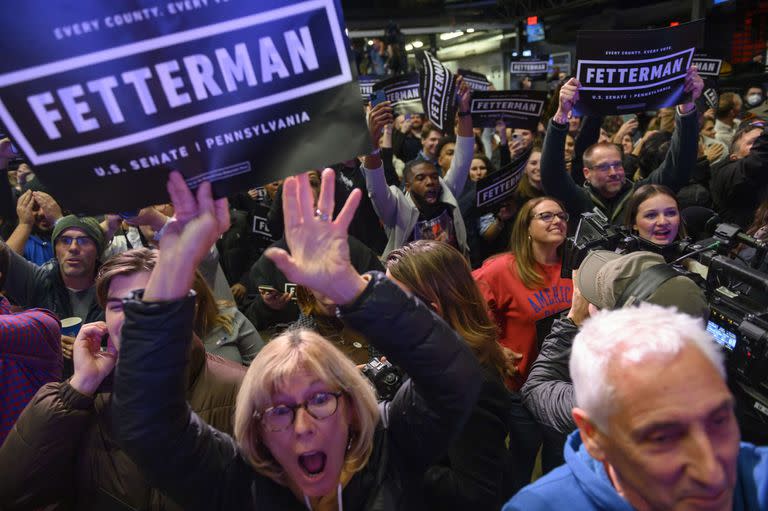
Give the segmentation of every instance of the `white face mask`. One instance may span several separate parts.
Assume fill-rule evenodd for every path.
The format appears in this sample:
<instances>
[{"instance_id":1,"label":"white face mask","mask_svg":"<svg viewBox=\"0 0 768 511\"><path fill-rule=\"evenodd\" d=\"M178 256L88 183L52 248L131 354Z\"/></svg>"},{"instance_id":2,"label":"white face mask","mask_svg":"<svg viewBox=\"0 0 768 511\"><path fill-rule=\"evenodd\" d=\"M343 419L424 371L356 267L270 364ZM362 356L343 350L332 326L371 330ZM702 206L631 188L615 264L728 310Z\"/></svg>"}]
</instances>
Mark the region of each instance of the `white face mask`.
<instances>
[{"instance_id":1,"label":"white face mask","mask_svg":"<svg viewBox=\"0 0 768 511\"><path fill-rule=\"evenodd\" d=\"M762 103L763 99L761 94L757 93L755 94L750 94L746 99L746 103L750 106L754 107L757 106Z\"/></svg>"}]
</instances>

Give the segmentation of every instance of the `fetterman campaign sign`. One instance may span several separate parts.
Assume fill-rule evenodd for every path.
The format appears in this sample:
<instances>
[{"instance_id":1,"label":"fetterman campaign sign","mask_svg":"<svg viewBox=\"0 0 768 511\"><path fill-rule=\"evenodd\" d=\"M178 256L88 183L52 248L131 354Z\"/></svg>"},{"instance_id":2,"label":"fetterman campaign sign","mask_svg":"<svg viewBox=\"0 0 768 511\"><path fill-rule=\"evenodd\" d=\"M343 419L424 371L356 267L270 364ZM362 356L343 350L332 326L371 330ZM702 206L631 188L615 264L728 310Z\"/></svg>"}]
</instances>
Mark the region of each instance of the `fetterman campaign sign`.
<instances>
[{"instance_id":1,"label":"fetterman campaign sign","mask_svg":"<svg viewBox=\"0 0 768 511\"><path fill-rule=\"evenodd\" d=\"M535 131L543 110L547 95L546 91L538 91L528 90L526 91L478 91L473 93L470 105L470 109L472 116L473 127L494 127L499 120L503 120L509 128L520 128Z\"/></svg>"},{"instance_id":2,"label":"fetterman campaign sign","mask_svg":"<svg viewBox=\"0 0 768 511\"><path fill-rule=\"evenodd\" d=\"M684 100L684 77L693 60L694 52L703 34L704 22L697 21L661 29L616 31L579 31L577 38L577 77L581 84L578 103L574 106L578 115L615 115L673 106Z\"/></svg>"},{"instance_id":3,"label":"fetterman campaign sign","mask_svg":"<svg viewBox=\"0 0 768 511\"><path fill-rule=\"evenodd\" d=\"M382 80L372 86L372 93L381 90L385 93L387 99L390 103L395 115L410 114L418 114L424 112L421 98L419 77L418 73L407 73Z\"/></svg>"},{"instance_id":4,"label":"fetterman campaign sign","mask_svg":"<svg viewBox=\"0 0 768 511\"><path fill-rule=\"evenodd\" d=\"M476 200L475 205L479 212L486 212L497 211L504 203L508 201L517 188L531 153L533 149L530 148L509 164L497 171L483 178L477 182L476 189Z\"/></svg>"},{"instance_id":5,"label":"fetterman campaign sign","mask_svg":"<svg viewBox=\"0 0 768 511\"><path fill-rule=\"evenodd\" d=\"M8 50L0 63L0 119L25 154L39 176L66 208L87 213L125 210L167 200L165 185L169 170L179 169L192 187L210 179L218 196L361 154L370 149L358 87L349 58L339 0L188 0L161 2L129 0L80 0L76 3L27 0L14 6L14 15L1 18L0 43ZM18 44L19 26L34 37L34 44Z\"/></svg>"}]
</instances>

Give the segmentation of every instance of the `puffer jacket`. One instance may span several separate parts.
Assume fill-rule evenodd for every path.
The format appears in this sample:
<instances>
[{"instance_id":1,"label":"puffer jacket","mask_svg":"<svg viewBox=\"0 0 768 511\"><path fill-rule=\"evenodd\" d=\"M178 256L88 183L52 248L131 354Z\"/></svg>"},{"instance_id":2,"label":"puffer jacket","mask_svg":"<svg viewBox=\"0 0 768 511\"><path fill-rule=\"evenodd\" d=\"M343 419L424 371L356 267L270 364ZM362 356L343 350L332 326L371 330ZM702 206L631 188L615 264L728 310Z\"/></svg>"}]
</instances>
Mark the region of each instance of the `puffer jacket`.
<instances>
[{"instance_id":1,"label":"puffer jacket","mask_svg":"<svg viewBox=\"0 0 768 511\"><path fill-rule=\"evenodd\" d=\"M202 424L187 404L179 388L183 370L183 360L191 329L194 301L189 297L182 300L159 304L148 304L138 300L128 300L125 304L124 346L115 380L115 396L112 403L118 440L151 481L179 502L186 510L258 509L262 511L306 509L289 489L256 472L241 453L232 438ZM483 379L478 362L466 343L449 326L422 303L406 294L381 274L374 272L370 283L354 304L341 308L343 321L365 336L395 364L399 365L412 378L401 387L393 400L380 404L381 418L374 437L372 454L366 466L351 478L342 492L343 510L408 510L409 498L421 482L424 470L444 452L461 429L477 397Z\"/></svg>"},{"instance_id":2,"label":"puffer jacket","mask_svg":"<svg viewBox=\"0 0 768 511\"><path fill-rule=\"evenodd\" d=\"M110 381L106 380L94 397L81 394L66 382L48 384L41 388L22 414L0 450L0 510L28 509L59 503L57 509L98 510L178 510L183 509L147 482L140 470L116 443L112 427ZM233 413L237 392L245 372L244 367L207 353L199 339L195 339L190 351L188 364L182 369L183 379L178 382L178 390L185 389L186 398L201 419L224 431L231 432L233 428ZM169 389L153 389L161 393Z\"/></svg>"},{"instance_id":3,"label":"puffer jacket","mask_svg":"<svg viewBox=\"0 0 768 511\"><path fill-rule=\"evenodd\" d=\"M569 361L573 341L578 332L578 327L564 313L553 322L551 331L544 340L538 356L521 391L524 404L540 423L551 427L561 433L568 434L577 428L570 413L575 404L575 397L569 370Z\"/></svg>"}]
</instances>

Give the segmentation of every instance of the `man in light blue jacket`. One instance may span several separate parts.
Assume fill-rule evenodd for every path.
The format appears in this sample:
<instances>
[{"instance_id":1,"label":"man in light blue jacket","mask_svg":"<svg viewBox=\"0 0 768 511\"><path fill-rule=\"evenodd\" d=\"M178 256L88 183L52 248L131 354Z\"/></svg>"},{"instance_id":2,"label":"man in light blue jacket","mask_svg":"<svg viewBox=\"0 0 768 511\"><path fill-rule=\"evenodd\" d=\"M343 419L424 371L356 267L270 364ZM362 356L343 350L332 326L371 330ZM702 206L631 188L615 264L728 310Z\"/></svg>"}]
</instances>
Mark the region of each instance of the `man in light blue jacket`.
<instances>
[{"instance_id":1,"label":"man in light blue jacket","mask_svg":"<svg viewBox=\"0 0 768 511\"><path fill-rule=\"evenodd\" d=\"M570 367L577 404L572 413L579 429L569 436L565 449L566 463L522 490L506 504L502 511L571 509L578 510L736 510L768 510L768 448L742 443L734 411L734 399L726 384L722 355L700 320L657 305L643 304L638 307L601 312L585 322L573 345Z\"/></svg>"}]
</instances>

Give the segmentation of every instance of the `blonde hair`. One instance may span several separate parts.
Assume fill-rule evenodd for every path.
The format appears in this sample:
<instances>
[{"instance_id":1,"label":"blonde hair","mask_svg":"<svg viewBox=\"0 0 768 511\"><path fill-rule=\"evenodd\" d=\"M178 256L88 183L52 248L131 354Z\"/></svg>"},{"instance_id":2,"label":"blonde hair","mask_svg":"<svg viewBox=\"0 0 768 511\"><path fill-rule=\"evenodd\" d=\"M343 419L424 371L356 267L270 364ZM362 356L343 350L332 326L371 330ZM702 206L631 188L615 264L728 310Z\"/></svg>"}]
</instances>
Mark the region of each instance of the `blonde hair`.
<instances>
[{"instance_id":1,"label":"blonde hair","mask_svg":"<svg viewBox=\"0 0 768 511\"><path fill-rule=\"evenodd\" d=\"M346 455L344 470L351 474L361 470L367 463L372 450L374 433L380 417L374 390L353 363L330 342L315 332L303 328L288 331L273 339L259 352L248 369L237 397L234 432L236 440L246 458L258 472L283 485L288 484L284 470L269 450L263 440L263 430L259 421L254 415L272 405L272 396L284 388L295 375L305 371L313 375L326 384L343 392L353 412L353 417L350 427L350 447Z\"/></svg>"},{"instance_id":2,"label":"blonde hair","mask_svg":"<svg viewBox=\"0 0 768 511\"><path fill-rule=\"evenodd\" d=\"M552 201L559 205L561 209L565 211L563 204L557 199L547 196L542 196L527 201L520 209L515 220L510 242L510 250L515 256L515 264L518 277L527 289L537 289L544 285L544 277L537 270L537 265L534 257L532 244L529 233L529 228L533 218L532 213L535 207L545 201Z\"/></svg>"}]
</instances>

